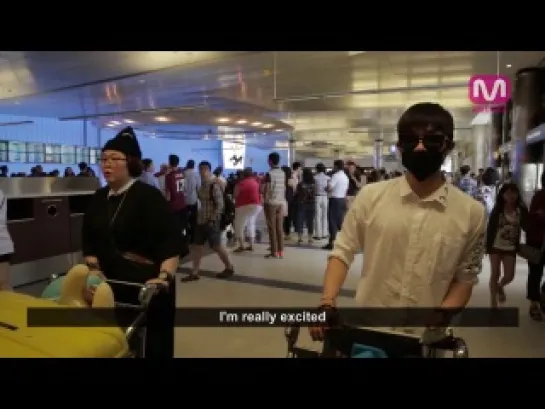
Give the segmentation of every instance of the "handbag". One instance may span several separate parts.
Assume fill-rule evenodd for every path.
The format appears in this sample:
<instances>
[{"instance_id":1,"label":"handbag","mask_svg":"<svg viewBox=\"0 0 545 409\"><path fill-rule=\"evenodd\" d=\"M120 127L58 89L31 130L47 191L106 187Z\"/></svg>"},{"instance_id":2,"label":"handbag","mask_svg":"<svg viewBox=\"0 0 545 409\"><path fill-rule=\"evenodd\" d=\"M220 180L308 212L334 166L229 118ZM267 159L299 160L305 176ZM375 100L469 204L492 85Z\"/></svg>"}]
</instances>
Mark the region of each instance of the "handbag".
<instances>
[{"instance_id":1,"label":"handbag","mask_svg":"<svg viewBox=\"0 0 545 409\"><path fill-rule=\"evenodd\" d=\"M520 244L517 253L519 256L525 259L532 264L538 264L542 261L543 253L543 246L540 248L533 247L527 244Z\"/></svg>"}]
</instances>

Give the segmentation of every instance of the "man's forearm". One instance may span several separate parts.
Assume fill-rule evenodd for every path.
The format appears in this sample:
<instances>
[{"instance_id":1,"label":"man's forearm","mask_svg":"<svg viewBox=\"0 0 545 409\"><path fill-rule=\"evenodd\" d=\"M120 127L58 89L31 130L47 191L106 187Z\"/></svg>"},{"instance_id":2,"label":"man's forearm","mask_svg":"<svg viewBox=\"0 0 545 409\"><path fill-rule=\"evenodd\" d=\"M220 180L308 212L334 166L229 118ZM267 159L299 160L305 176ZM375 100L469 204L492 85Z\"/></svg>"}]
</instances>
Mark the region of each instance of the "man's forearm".
<instances>
[{"instance_id":1,"label":"man's forearm","mask_svg":"<svg viewBox=\"0 0 545 409\"><path fill-rule=\"evenodd\" d=\"M341 260L335 257L330 257L327 267L324 280L323 291L321 302L324 304L334 304L337 296L346 278L348 270L348 266Z\"/></svg>"},{"instance_id":2,"label":"man's forearm","mask_svg":"<svg viewBox=\"0 0 545 409\"><path fill-rule=\"evenodd\" d=\"M453 282L450 286L447 293L442 302L441 308L450 309L455 309L464 308L470 300L472 293L473 288L473 284L469 283L461 282Z\"/></svg>"}]
</instances>

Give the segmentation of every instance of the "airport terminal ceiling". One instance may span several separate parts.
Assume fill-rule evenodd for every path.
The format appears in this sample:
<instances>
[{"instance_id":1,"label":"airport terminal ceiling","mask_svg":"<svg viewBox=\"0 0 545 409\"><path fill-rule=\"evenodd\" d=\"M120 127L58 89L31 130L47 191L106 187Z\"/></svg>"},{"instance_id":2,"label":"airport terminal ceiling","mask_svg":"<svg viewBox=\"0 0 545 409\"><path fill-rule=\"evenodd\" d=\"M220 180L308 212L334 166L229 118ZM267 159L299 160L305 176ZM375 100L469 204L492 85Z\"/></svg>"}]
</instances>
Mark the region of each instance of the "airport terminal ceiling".
<instances>
[{"instance_id":1,"label":"airport terminal ceiling","mask_svg":"<svg viewBox=\"0 0 545 409\"><path fill-rule=\"evenodd\" d=\"M57 117L63 120L85 119L113 128L129 123L150 135L178 139L222 138L241 133L265 146L279 146L278 141L292 136L297 150L307 155L343 150L355 155L369 150L375 138L382 137L387 144L395 140L395 123L404 109L413 102L432 101L441 103L455 114L458 140L469 133L469 125L474 116L468 97L467 82L472 74L497 73L513 75L519 68L536 65L545 55L545 51L519 52L474 51L384 52L373 51L271 52L128 51L56 52L0 52L0 113L16 115Z\"/></svg>"}]
</instances>

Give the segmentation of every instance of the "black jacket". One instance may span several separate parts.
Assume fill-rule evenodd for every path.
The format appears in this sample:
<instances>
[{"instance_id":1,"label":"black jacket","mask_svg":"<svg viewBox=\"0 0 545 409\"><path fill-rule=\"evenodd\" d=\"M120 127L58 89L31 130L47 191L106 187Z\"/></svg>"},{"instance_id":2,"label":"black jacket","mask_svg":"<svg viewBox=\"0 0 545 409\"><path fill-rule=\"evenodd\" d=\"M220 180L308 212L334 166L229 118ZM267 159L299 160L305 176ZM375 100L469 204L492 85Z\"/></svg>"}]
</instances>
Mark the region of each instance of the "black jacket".
<instances>
[{"instance_id":1,"label":"black jacket","mask_svg":"<svg viewBox=\"0 0 545 409\"><path fill-rule=\"evenodd\" d=\"M492 211L489 217L488 222L486 233L486 251L488 254L492 250L495 238L497 233L500 215L502 213L495 207ZM527 207L519 207L518 209L520 213L520 225L521 229L519 232L517 239L517 248L520 243L521 230L525 230L528 222L528 215L529 213Z\"/></svg>"}]
</instances>

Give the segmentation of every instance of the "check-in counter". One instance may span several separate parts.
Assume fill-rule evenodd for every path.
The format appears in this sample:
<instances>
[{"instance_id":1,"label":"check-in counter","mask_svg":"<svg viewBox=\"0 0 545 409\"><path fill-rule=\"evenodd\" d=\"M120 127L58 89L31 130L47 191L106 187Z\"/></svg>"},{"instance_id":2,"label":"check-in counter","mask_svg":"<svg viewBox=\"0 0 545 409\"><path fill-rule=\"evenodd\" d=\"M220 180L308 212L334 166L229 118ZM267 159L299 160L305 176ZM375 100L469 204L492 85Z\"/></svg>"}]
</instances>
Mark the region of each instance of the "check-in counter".
<instances>
[{"instance_id":1,"label":"check-in counter","mask_svg":"<svg viewBox=\"0 0 545 409\"><path fill-rule=\"evenodd\" d=\"M81 260L81 234L84 214L92 196L99 186L98 180L94 178L75 177L69 178L38 178L17 178L0 180L0 186L7 198L7 225L15 247L11 269L11 285L19 286L46 279L52 274L62 273Z\"/></svg>"}]
</instances>

